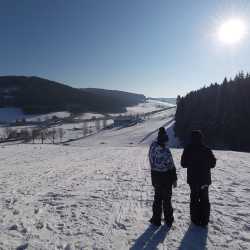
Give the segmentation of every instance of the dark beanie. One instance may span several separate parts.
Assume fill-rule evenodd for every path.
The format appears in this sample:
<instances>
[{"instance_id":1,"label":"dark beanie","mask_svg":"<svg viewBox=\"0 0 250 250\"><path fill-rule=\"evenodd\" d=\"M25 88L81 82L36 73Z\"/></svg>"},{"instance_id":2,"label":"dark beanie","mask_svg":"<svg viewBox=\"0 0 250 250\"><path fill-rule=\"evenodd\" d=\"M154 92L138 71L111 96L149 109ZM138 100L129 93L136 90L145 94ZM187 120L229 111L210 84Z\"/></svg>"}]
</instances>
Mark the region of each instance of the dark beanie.
<instances>
[{"instance_id":1,"label":"dark beanie","mask_svg":"<svg viewBox=\"0 0 250 250\"><path fill-rule=\"evenodd\" d=\"M168 141L169 139L164 127L160 127L158 133L158 135L157 140L159 144L162 144Z\"/></svg>"},{"instance_id":2,"label":"dark beanie","mask_svg":"<svg viewBox=\"0 0 250 250\"><path fill-rule=\"evenodd\" d=\"M201 131L199 130L193 130L191 133L191 143L194 144L202 144L203 140L203 136Z\"/></svg>"}]
</instances>

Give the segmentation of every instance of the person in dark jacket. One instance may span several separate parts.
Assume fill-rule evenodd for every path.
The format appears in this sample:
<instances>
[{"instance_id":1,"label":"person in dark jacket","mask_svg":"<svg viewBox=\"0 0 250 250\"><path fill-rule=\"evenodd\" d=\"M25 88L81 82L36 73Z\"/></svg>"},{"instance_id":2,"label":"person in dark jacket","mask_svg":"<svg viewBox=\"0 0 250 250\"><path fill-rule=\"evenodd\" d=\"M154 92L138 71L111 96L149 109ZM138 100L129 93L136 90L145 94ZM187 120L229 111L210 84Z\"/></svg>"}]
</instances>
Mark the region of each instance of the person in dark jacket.
<instances>
[{"instance_id":1,"label":"person in dark jacket","mask_svg":"<svg viewBox=\"0 0 250 250\"><path fill-rule=\"evenodd\" d=\"M203 136L200 130L196 130L191 132L191 142L184 150L181 159L181 163L182 167L187 168L187 182L190 186L190 212L191 220L194 224L202 226L206 226L209 222L210 210L209 193L208 193L211 182L211 173L210 169L215 167L216 163L216 159L211 151L208 147L204 145L203 140Z\"/></svg>"},{"instance_id":2,"label":"person in dark jacket","mask_svg":"<svg viewBox=\"0 0 250 250\"><path fill-rule=\"evenodd\" d=\"M162 209L163 210L165 223L170 226L171 226L174 220L173 214L173 210L171 202L172 192L172 186L176 187L177 178L175 165L173 160L172 155L168 147L167 148L168 136L163 126L159 130L157 140L152 143L149 150L149 158L151 169L151 178L155 193L154 195L153 210L153 215L150 221L153 225L157 226L161 226Z\"/></svg>"}]
</instances>

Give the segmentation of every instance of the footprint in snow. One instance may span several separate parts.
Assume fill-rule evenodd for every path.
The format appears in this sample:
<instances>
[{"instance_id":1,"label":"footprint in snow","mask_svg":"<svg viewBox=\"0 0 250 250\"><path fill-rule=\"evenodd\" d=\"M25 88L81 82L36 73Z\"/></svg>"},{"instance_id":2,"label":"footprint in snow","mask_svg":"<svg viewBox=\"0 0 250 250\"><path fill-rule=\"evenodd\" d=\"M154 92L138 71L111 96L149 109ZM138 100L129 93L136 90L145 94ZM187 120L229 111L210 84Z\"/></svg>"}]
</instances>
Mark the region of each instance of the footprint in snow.
<instances>
[{"instance_id":1,"label":"footprint in snow","mask_svg":"<svg viewBox=\"0 0 250 250\"><path fill-rule=\"evenodd\" d=\"M59 224L58 222L57 227L61 232L63 230L64 226L64 224L60 223Z\"/></svg>"},{"instance_id":2,"label":"footprint in snow","mask_svg":"<svg viewBox=\"0 0 250 250\"><path fill-rule=\"evenodd\" d=\"M12 225L7 229L9 230L13 230L17 231L18 230L18 226L15 224L13 225Z\"/></svg>"},{"instance_id":3,"label":"footprint in snow","mask_svg":"<svg viewBox=\"0 0 250 250\"><path fill-rule=\"evenodd\" d=\"M21 245L16 248L16 250L24 250L28 248L28 243L25 243Z\"/></svg>"},{"instance_id":4,"label":"footprint in snow","mask_svg":"<svg viewBox=\"0 0 250 250\"><path fill-rule=\"evenodd\" d=\"M39 230L41 230L44 226L43 222L39 221L35 224L35 227Z\"/></svg>"},{"instance_id":5,"label":"footprint in snow","mask_svg":"<svg viewBox=\"0 0 250 250\"><path fill-rule=\"evenodd\" d=\"M119 229L126 230L126 226L123 224L119 222L115 221L115 225L114 223L113 227L116 228L118 227Z\"/></svg>"}]
</instances>

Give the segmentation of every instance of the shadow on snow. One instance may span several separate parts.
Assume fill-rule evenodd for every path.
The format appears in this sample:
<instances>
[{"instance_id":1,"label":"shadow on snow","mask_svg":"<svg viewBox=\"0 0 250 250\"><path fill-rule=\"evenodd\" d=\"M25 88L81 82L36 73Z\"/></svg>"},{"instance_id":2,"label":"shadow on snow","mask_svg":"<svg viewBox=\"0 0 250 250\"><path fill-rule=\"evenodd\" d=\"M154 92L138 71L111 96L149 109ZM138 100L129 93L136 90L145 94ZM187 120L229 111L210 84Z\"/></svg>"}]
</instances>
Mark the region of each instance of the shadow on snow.
<instances>
[{"instance_id":1,"label":"shadow on snow","mask_svg":"<svg viewBox=\"0 0 250 250\"><path fill-rule=\"evenodd\" d=\"M167 234L170 229L169 227L164 225L159 228L152 225L150 225L145 231L142 235L139 236L136 240L134 244L130 249L131 250L137 250L141 249L150 250L157 249L157 246L164 241L165 238Z\"/></svg>"},{"instance_id":2,"label":"shadow on snow","mask_svg":"<svg viewBox=\"0 0 250 250\"><path fill-rule=\"evenodd\" d=\"M180 247L179 246L178 250L186 250L190 249L195 250L203 250L207 249L206 245L207 241L207 237L208 229L197 226L195 226L191 224L188 229L183 238Z\"/></svg>"},{"instance_id":3,"label":"shadow on snow","mask_svg":"<svg viewBox=\"0 0 250 250\"><path fill-rule=\"evenodd\" d=\"M140 249L149 250L155 250L160 243L163 243L170 229L169 227L165 226L165 225L159 228L151 225L145 230L145 232L137 238L134 244L130 249L131 250L142 250ZM178 249L179 250L203 250L207 249L207 239L208 229L199 227L198 226L190 225L184 236Z\"/></svg>"}]
</instances>

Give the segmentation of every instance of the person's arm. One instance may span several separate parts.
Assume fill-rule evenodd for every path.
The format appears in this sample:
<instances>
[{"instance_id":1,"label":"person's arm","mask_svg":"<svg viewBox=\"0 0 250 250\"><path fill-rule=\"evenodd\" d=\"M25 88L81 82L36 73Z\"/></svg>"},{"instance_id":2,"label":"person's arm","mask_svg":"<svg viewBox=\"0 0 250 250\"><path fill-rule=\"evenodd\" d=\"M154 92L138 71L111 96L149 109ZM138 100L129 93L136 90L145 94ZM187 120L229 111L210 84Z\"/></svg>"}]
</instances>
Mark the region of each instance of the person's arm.
<instances>
[{"instance_id":1,"label":"person's arm","mask_svg":"<svg viewBox=\"0 0 250 250\"><path fill-rule=\"evenodd\" d=\"M175 164L170 150L169 151L169 159L171 163L171 169L169 170L171 173L171 177L174 189L176 186L177 188L177 177Z\"/></svg>"},{"instance_id":2,"label":"person's arm","mask_svg":"<svg viewBox=\"0 0 250 250\"><path fill-rule=\"evenodd\" d=\"M181 165L183 168L187 168L187 151L186 147L183 151L183 153L181 157Z\"/></svg>"},{"instance_id":3,"label":"person's arm","mask_svg":"<svg viewBox=\"0 0 250 250\"><path fill-rule=\"evenodd\" d=\"M174 189L176 186L177 188L177 179L176 168L175 167L171 170L172 172L172 181Z\"/></svg>"},{"instance_id":4,"label":"person's arm","mask_svg":"<svg viewBox=\"0 0 250 250\"><path fill-rule=\"evenodd\" d=\"M150 163L151 168L153 164L153 145L151 144L148 154L149 161Z\"/></svg>"},{"instance_id":5,"label":"person's arm","mask_svg":"<svg viewBox=\"0 0 250 250\"><path fill-rule=\"evenodd\" d=\"M209 149L209 156L210 168L214 168L216 164L216 159L212 151L212 150Z\"/></svg>"},{"instance_id":6,"label":"person's arm","mask_svg":"<svg viewBox=\"0 0 250 250\"><path fill-rule=\"evenodd\" d=\"M176 167L175 166L170 170L171 174L172 184L174 188L177 187L177 180Z\"/></svg>"}]
</instances>

